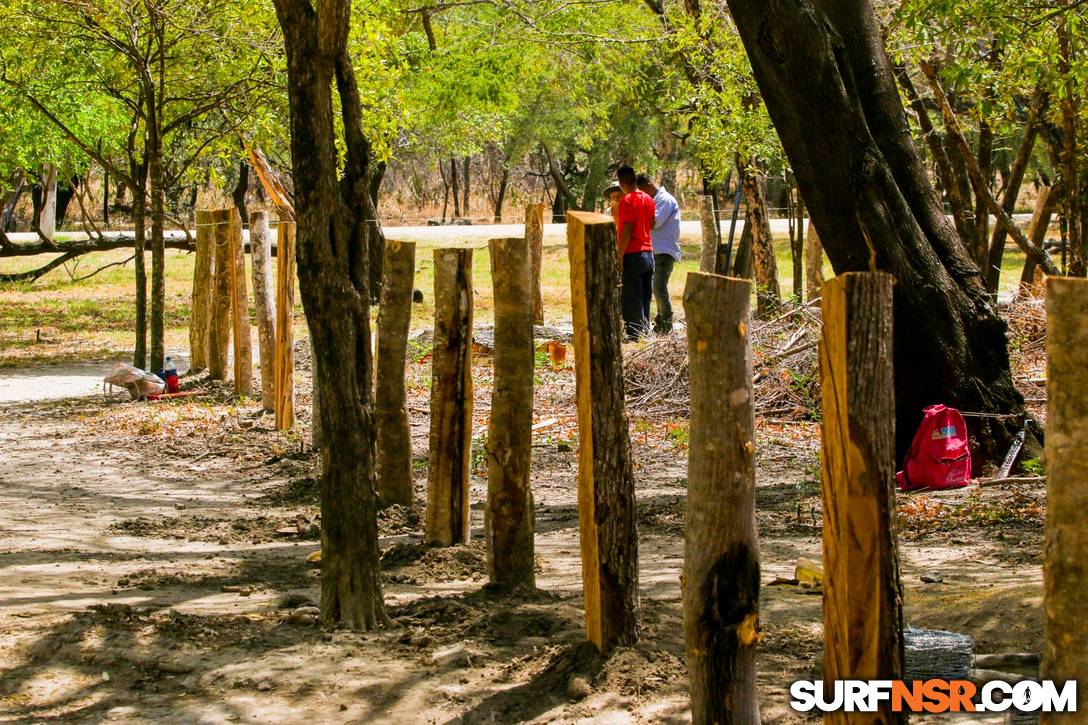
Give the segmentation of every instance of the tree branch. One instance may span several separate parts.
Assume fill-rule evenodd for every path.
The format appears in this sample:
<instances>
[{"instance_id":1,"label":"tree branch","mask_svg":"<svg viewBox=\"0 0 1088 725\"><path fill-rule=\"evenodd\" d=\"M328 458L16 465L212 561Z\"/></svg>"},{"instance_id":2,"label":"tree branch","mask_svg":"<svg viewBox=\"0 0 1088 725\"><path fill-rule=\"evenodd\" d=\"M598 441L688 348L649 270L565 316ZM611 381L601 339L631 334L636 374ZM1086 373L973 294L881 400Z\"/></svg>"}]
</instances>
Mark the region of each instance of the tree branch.
<instances>
[{"instance_id":1,"label":"tree branch","mask_svg":"<svg viewBox=\"0 0 1088 725\"><path fill-rule=\"evenodd\" d=\"M998 222L1016 242L1019 247L1049 275L1058 276L1060 272L1048 253L1031 242L1011 217L995 199L976 159L972 153L938 77L935 66L928 62L922 62L921 67L941 111L949 136L964 162L971 177L977 193L981 194L991 213L995 215Z\"/></svg>"}]
</instances>

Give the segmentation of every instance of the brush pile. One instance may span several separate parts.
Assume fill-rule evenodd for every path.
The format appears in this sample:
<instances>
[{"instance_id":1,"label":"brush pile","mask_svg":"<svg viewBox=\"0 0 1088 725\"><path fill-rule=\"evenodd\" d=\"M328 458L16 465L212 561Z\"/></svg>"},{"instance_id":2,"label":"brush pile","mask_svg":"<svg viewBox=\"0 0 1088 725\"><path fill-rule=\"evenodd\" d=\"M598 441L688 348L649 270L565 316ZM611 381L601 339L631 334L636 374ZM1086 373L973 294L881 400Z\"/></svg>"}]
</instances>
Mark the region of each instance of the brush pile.
<instances>
[{"instance_id":1,"label":"brush pile","mask_svg":"<svg viewBox=\"0 0 1088 725\"><path fill-rule=\"evenodd\" d=\"M1046 379L1046 312L1044 299L1027 294L1019 294L1001 311L1008 324L1007 335L1012 373L1016 386L1024 396L1032 413L1041 420L1045 419Z\"/></svg>"},{"instance_id":2,"label":"brush pile","mask_svg":"<svg viewBox=\"0 0 1088 725\"><path fill-rule=\"evenodd\" d=\"M750 327L752 348L756 415L791 420L811 420L819 417L818 339L821 324L819 306L810 304L793 308L768 320L755 320ZM638 344L625 352L624 369L626 402L629 410L642 417L687 417L690 412L688 369L688 349L686 335L682 330Z\"/></svg>"}]
</instances>

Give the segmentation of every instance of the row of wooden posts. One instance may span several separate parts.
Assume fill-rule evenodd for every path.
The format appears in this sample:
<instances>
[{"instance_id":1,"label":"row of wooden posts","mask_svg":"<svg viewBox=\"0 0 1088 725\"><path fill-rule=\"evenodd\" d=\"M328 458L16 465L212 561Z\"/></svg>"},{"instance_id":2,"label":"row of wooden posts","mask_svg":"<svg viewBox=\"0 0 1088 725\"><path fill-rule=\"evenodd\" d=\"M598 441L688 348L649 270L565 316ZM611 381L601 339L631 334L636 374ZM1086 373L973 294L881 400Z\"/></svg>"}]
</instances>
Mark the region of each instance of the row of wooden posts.
<instances>
[{"instance_id":1,"label":"row of wooden posts","mask_svg":"<svg viewBox=\"0 0 1088 725\"><path fill-rule=\"evenodd\" d=\"M752 361L749 337L751 281L700 272L688 274L684 295L688 339L691 410L682 599L692 715L695 723L759 723L755 653L759 639L759 547L755 515L755 439ZM904 677L902 594L896 533L893 335L893 278L885 273L846 273L823 284L820 359L822 390L822 470L824 595L824 679L894 680ZM579 516L587 638L605 650L637 640L638 576L635 495L623 395L613 222L610 217L573 213L568 218L579 430ZM1048 473L1044 611L1046 639L1041 676L1059 681L1078 680L1078 690L1088 683L1088 630L1083 623L1083 603L1088 593L1088 530L1082 518L1088 504L1088 402L1082 379L1088 366L1088 279L1050 278L1047 297L1048 419L1046 446ZM887 708L880 713L832 713L825 719L834 722L900 722L906 717ZM1043 722L1063 715L1043 713Z\"/></svg>"},{"instance_id":2,"label":"row of wooden posts","mask_svg":"<svg viewBox=\"0 0 1088 725\"><path fill-rule=\"evenodd\" d=\"M689 351L691 414L682 598L693 722L758 723L755 651L759 640L760 557L755 514L755 432L750 339L751 282L703 272L688 275L684 295ZM903 677L902 596L895 530L895 468L892 342L892 277L883 273L850 273L828 281L822 288L823 326L821 343L824 606L824 679L895 679ZM579 441L578 506L587 638L604 651L638 639L638 556L634 478L624 397L614 221L601 214L570 212L567 229L573 320ZM1088 630L1082 624L1088 533L1079 518L1088 507L1088 401L1081 382L1088 358L1088 280L1051 279L1048 293L1049 423L1044 677L1080 680L1088 670ZM533 323L540 313L539 270L543 209L530 209L526 239L499 239L489 242L495 302L494 383L487 441L488 481L485 529L491 582L506 587L533 585L533 500L529 481L533 388ZM468 541L472 417L472 249L436 249L435 254L435 308L426 540L442 546ZM378 325L376 412L379 494L385 503L412 503L412 467L404 379L415 265L415 244L388 242ZM229 299L245 299L239 284L240 224L228 213L212 213L203 223L213 231L215 283L210 304L208 368L224 372ZM293 239L292 229L281 224L277 348L289 350L290 331L281 324L290 299L284 297L284 239ZM899 714L865 714L865 722L898 722ZM859 722L858 715L837 714L829 720ZM278 351L275 390L280 390Z\"/></svg>"},{"instance_id":3,"label":"row of wooden posts","mask_svg":"<svg viewBox=\"0 0 1088 725\"><path fill-rule=\"evenodd\" d=\"M211 380L227 379L230 341L234 340L233 371L235 392L240 395L251 395L253 383L253 359L241 218L236 208L196 211L196 249L190 323L190 368L195 371L207 369ZM276 429L285 430L294 426L294 404L293 312L295 272L295 223L290 221L278 221L276 255L278 259L275 288L272 283L272 253L269 217L266 211L253 211L250 217L251 272L258 333L262 402L265 409L275 411Z\"/></svg>"}]
</instances>

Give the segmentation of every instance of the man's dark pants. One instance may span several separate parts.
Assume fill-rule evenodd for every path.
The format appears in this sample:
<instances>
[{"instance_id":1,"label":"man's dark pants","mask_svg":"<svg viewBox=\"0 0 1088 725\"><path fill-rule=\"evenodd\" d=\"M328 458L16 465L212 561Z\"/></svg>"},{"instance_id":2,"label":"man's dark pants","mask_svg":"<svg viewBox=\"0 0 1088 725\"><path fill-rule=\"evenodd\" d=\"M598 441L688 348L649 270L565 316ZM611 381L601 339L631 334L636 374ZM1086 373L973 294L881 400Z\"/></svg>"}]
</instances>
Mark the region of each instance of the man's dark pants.
<instances>
[{"instance_id":1,"label":"man's dark pants","mask_svg":"<svg viewBox=\"0 0 1088 725\"><path fill-rule=\"evenodd\" d=\"M657 306L657 314L654 320L654 331L659 334L664 334L670 332L673 326L673 312L672 305L668 290L668 284L676 261L670 254L654 254L653 292Z\"/></svg>"},{"instance_id":2,"label":"man's dark pants","mask_svg":"<svg viewBox=\"0 0 1088 725\"><path fill-rule=\"evenodd\" d=\"M650 312L653 295L654 257L651 252L628 253L623 256L622 289L622 314L625 324L625 333L628 340L643 336L649 333Z\"/></svg>"}]
</instances>

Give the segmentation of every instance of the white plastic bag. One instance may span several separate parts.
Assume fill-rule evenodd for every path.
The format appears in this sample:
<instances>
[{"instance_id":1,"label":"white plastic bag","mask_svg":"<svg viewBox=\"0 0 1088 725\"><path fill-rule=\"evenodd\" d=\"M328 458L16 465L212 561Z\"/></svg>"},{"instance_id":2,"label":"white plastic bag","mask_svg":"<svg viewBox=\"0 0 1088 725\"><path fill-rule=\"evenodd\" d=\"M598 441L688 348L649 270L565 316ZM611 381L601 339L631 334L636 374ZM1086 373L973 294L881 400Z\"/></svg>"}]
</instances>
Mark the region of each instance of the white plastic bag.
<instances>
[{"instance_id":1,"label":"white plastic bag","mask_svg":"<svg viewBox=\"0 0 1088 725\"><path fill-rule=\"evenodd\" d=\"M132 399L137 400L145 398L149 395L163 393L166 383L157 376L126 363L117 363L111 371L103 380L103 388L105 393L106 386L110 386L110 394L113 386L123 387L129 392Z\"/></svg>"}]
</instances>

